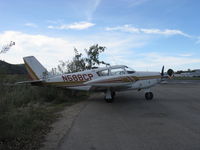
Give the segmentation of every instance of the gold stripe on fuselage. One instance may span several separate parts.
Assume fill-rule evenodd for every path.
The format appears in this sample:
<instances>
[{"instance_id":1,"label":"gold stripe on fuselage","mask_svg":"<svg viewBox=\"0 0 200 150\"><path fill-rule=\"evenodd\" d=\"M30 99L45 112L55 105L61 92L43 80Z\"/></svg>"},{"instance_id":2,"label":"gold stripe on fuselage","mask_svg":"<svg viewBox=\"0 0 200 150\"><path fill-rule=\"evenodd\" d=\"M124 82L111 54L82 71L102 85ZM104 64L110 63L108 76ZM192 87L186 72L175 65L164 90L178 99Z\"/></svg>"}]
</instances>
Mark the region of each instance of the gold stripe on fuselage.
<instances>
[{"instance_id":1,"label":"gold stripe on fuselage","mask_svg":"<svg viewBox=\"0 0 200 150\"><path fill-rule=\"evenodd\" d=\"M115 83L118 82L119 84L119 82L123 83L126 82L124 83L131 82L129 83L134 82L135 82L139 80L143 80L154 79L158 79L162 76L157 75L159 76L144 76L140 77L132 76L119 77L111 80L107 80L96 82L94 83L113 83L111 82Z\"/></svg>"},{"instance_id":2,"label":"gold stripe on fuselage","mask_svg":"<svg viewBox=\"0 0 200 150\"><path fill-rule=\"evenodd\" d=\"M159 75L155 76L148 76L136 77L140 80L144 80L153 79L158 79L162 77Z\"/></svg>"}]
</instances>

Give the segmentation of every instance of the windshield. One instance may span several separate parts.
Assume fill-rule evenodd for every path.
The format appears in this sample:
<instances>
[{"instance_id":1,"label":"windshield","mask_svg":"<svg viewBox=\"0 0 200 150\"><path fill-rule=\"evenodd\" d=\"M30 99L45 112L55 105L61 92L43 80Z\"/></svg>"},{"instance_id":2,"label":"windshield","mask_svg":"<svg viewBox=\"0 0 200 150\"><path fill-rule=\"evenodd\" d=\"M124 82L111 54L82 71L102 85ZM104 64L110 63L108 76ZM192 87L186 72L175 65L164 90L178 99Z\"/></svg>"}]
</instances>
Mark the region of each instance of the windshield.
<instances>
[{"instance_id":1,"label":"windshield","mask_svg":"<svg viewBox=\"0 0 200 150\"><path fill-rule=\"evenodd\" d=\"M135 73L135 72L136 71L131 68L126 66L125 69L129 75L130 74Z\"/></svg>"},{"instance_id":2,"label":"windshield","mask_svg":"<svg viewBox=\"0 0 200 150\"><path fill-rule=\"evenodd\" d=\"M121 75L125 74L125 72L123 68L114 68L110 70L110 75Z\"/></svg>"},{"instance_id":3,"label":"windshield","mask_svg":"<svg viewBox=\"0 0 200 150\"><path fill-rule=\"evenodd\" d=\"M107 68L106 70L103 70L96 73L100 76L108 76L109 72Z\"/></svg>"}]
</instances>

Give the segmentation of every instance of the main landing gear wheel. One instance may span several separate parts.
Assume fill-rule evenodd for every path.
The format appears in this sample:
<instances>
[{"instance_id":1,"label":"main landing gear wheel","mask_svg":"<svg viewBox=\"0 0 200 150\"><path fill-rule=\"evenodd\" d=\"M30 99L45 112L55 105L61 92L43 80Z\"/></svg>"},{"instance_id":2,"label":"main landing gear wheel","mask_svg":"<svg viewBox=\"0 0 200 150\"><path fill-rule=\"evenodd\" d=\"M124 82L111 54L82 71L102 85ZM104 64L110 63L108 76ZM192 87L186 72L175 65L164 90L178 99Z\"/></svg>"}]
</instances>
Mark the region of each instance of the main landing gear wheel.
<instances>
[{"instance_id":1,"label":"main landing gear wheel","mask_svg":"<svg viewBox=\"0 0 200 150\"><path fill-rule=\"evenodd\" d=\"M152 100L153 98L153 93L152 92L149 92L145 93L145 96L146 100Z\"/></svg>"},{"instance_id":2,"label":"main landing gear wheel","mask_svg":"<svg viewBox=\"0 0 200 150\"><path fill-rule=\"evenodd\" d=\"M112 103L114 100L115 99L105 99L107 103Z\"/></svg>"},{"instance_id":3,"label":"main landing gear wheel","mask_svg":"<svg viewBox=\"0 0 200 150\"><path fill-rule=\"evenodd\" d=\"M116 92L111 92L110 98L106 98L106 97L105 95L105 99L107 103L112 103L114 101L115 93Z\"/></svg>"}]
</instances>

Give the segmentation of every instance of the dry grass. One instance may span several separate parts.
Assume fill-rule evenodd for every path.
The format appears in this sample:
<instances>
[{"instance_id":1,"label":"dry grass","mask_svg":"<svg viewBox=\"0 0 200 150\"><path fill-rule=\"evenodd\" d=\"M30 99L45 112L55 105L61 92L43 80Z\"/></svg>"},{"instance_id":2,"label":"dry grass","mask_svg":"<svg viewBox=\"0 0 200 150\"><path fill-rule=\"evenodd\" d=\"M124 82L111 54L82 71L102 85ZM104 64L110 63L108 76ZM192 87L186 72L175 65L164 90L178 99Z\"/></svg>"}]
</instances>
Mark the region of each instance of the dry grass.
<instances>
[{"instance_id":1,"label":"dry grass","mask_svg":"<svg viewBox=\"0 0 200 150\"><path fill-rule=\"evenodd\" d=\"M82 93L77 96L72 96L71 92L64 89L59 89L51 87L43 87L19 86L5 86L5 84L12 83L16 81L21 81L22 79L26 80L26 76L9 75L9 76L3 75L5 76L0 76L0 149L9 150L28 150L37 149L41 146L41 142L43 139L45 134L47 134L50 129L50 124L55 121L58 116L56 115L58 111L62 110L66 105L71 105L79 101L78 97L84 97L88 94Z\"/></svg>"}]
</instances>

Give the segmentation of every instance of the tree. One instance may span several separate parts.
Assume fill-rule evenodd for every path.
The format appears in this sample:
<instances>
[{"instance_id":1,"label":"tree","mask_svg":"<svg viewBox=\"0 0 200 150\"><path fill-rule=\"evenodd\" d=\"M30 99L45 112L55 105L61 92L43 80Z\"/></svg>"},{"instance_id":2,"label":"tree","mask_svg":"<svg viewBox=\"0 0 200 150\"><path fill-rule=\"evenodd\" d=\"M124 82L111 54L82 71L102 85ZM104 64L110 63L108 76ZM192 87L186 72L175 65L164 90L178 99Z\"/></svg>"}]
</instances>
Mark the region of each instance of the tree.
<instances>
[{"instance_id":1,"label":"tree","mask_svg":"<svg viewBox=\"0 0 200 150\"><path fill-rule=\"evenodd\" d=\"M92 69L93 66L103 64L108 65L110 65L104 62L105 61L100 61L99 58L99 54L105 51L106 47L100 46L97 44L92 46L88 49L90 50L85 49L86 55L87 53L87 58L85 58L86 65L86 69Z\"/></svg>"},{"instance_id":2,"label":"tree","mask_svg":"<svg viewBox=\"0 0 200 150\"><path fill-rule=\"evenodd\" d=\"M100 46L97 43L96 45L92 45L89 49L90 50L85 49L86 57L83 57L83 54L78 52L78 51L75 47L74 49L75 55L72 60L73 61L60 61L60 65L58 65L58 69L57 70L61 73L70 73L82 71L88 69L92 69L94 66L102 64L108 65L110 64L103 62L105 61L100 61L99 58L100 53L104 52L106 47Z\"/></svg>"},{"instance_id":3,"label":"tree","mask_svg":"<svg viewBox=\"0 0 200 150\"><path fill-rule=\"evenodd\" d=\"M69 73L74 72L82 71L86 69L86 65L85 60L82 56L82 53L79 53L77 49L75 47L74 52L75 52L75 56L74 56L72 61L67 64L67 68L68 72L71 72Z\"/></svg>"},{"instance_id":4,"label":"tree","mask_svg":"<svg viewBox=\"0 0 200 150\"><path fill-rule=\"evenodd\" d=\"M15 42L11 41L10 43L2 47L1 51L0 49L0 54L3 53L5 53L10 50L10 49L14 44L15 46Z\"/></svg>"}]
</instances>

